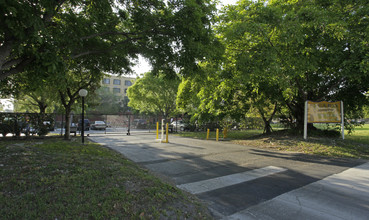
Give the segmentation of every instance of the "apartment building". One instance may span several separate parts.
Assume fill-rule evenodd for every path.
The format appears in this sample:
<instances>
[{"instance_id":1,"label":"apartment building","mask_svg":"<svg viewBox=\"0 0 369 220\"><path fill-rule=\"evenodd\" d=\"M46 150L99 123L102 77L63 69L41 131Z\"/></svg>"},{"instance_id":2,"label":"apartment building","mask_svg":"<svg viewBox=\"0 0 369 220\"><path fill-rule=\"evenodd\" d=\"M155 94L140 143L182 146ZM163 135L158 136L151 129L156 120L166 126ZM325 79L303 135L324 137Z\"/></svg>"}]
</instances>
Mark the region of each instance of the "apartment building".
<instances>
[{"instance_id":1,"label":"apartment building","mask_svg":"<svg viewBox=\"0 0 369 220\"><path fill-rule=\"evenodd\" d=\"M133 83L135 79L136 78L130 77L119 76L111 75L107 75L103 78L102 83L102 87L104 87L108 90L121 97L121 101L123 98L127 96L127 88L134 84Z\"/></svg>"}]
</instances>

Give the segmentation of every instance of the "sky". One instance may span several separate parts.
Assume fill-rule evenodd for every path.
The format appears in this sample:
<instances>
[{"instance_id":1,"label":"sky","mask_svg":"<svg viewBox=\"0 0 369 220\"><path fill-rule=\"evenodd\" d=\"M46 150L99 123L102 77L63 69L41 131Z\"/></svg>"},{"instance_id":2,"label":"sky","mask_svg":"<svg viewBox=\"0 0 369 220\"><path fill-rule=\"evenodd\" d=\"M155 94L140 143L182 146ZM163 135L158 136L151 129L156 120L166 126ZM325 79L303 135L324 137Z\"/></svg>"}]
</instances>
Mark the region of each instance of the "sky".
<instances>
[{"instance_id":1,"label":"sky","mask_svg":"<svg viewBox=\"0 0 369 220\"><path fill-rule=\"evenodd\" d=\"M136 65L136 66L133 67L133 71L136 73L134 75L138 76L151 70L151 67L147 61L142 57L140 57ZM239 0L219 0L220 4L218 7L219 10L222 6L223 6L231 4L237 4L235 3Z\"/></svg>"},{"instance_id":2,"label":"sky","mask_svg":"<svg viewBox=\"0 0 369 220\"><path fill-rule=\"evenodd\" d=\"M12 112L14 110L13 99L0 99L0 104L2 108L1 111L4 112Z\"/></svg>"},{"instance_id":3,"label":"sky","mask_svg":"<svg viewBox=\"0 0 369 220\"><path fill-rule=\"evenodd\" d=\"M237 4L235 3L239 0L220 0L220 4L224 5L222 6L232 4Z\"/></svg>"}]
</instances>

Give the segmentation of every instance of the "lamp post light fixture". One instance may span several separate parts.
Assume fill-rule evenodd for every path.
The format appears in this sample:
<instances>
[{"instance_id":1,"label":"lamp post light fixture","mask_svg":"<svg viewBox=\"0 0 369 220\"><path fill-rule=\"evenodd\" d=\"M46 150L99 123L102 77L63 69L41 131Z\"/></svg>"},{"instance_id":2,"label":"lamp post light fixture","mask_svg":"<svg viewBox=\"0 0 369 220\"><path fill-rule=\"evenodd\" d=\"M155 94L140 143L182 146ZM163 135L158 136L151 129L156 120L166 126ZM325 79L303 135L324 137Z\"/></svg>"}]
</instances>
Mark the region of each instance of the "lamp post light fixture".
<instances>
[{"instance_id":1,"label":"lamp post light fixture","mask_svg":"<svg viewBox=\"0 0 369 220\"><path fill-rule=\"evenodd\" d=\"M82 121L81 132L82 140L82 144L84 144L84 97L87 96L88 92L86 89L80 89L79 92L79 94L82 98Z\"/></svg>"}]
</instances>

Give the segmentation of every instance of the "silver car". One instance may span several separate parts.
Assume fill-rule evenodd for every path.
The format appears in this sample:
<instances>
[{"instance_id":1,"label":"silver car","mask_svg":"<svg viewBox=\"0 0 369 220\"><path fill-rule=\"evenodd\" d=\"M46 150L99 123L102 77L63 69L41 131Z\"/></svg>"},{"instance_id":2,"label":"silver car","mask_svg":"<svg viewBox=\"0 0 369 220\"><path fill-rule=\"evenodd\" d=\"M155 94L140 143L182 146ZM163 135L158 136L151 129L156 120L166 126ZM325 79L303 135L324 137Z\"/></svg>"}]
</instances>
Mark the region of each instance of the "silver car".
<instances>
[{"instance_id":1,"label":"silver car","mask_svg":"<svg viewBox=\"0 0 369 220\"><path fill-rule=\"evenodd\" d=\"M107 128L105 127L107 127L105 122L103 121L95 121L94 124L91 125L91 129L96 130L103 130Z\"/></svg>"},{"instance_id":2,"label":"silver car","mask_svg":"<svg viewBox=\"0 0 369 220\"><path fill-rule=\"evenodd\" d=\"M173 130L176 131L183 131L188 130L188 124L182 121L183 120L177 120L179 121L174 121L170 124L173 126Z\"/></svg>"}]
</instances>

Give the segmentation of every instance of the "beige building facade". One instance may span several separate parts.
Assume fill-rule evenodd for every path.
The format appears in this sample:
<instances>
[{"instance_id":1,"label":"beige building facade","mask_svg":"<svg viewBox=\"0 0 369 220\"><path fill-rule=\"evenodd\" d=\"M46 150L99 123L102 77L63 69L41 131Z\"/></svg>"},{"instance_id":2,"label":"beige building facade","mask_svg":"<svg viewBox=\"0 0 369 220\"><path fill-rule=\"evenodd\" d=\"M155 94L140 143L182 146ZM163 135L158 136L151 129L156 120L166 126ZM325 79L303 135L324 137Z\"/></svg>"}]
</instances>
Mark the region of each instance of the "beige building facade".
<instances>
[{"instance_id":1,"label":"beige building facade","mask_svg":"<svg viewBox=\"0 0 369 220\"><path fill-rule=\"evenodd\" d=\"M135 79L136 78L130 77L119 76L111 75L105 75L102 81L102 87L104 87L111 92L122 98L119 99L123 100L122 99L127 96L127 89L134 83Z\"/></svg>"}]
</instances>

